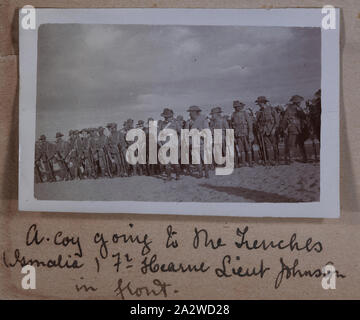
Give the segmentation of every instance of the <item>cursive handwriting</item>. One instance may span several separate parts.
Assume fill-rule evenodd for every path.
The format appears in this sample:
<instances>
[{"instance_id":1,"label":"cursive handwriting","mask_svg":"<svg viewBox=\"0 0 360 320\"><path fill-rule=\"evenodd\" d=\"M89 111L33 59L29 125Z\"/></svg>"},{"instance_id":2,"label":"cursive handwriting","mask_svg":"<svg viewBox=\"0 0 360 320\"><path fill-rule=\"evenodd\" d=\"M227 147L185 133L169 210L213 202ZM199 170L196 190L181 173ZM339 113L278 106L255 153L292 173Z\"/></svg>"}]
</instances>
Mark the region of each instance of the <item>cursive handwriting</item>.
<instances>
[{"instance_id":1,"label":"cursive handwriting","mask_svg":"<svg viewBox=\"0 0 360 320\"><path fill-rule=\"evenodd\" d=\"M310 252L314 250L315 252L320 253L323 249L322 243L318 241L314 243L311 237L307 239L303 245L300 245L297 239L297 234L294 232L288 241L282 240L277 241L271 240L270 241L262 240L260 241L255 239L251 242L246 239L246 235L249 229L247 225L243 230L237 227L236 234L240 237L240 241L235 241L235 245L240 249L244 247L248 250L253 250L262 249L265 251L271 248L275 249L282 250L289 248L291 252L292 251L301 251L305 250L306 252Z\"/></svg>"},{"instance_id":2,"label":"cursive handwriting","mask_svg":"<svg viewBox=\"0 0 360 320\"><path fill-rule=\"evenodd\" d=\"M243 277L253 277L260 276L260 278L264 278L265 272L270 270L270 268L269 267L265 267L264 264L263 259L261 259L259 266L250 268L248 267L246 268L242 266L232 267L230 267L232 260L231 256L229 255L225 255L222 260L222 266L219 268L215 268L215 273L219 278L224 277L230 277L234 276ZM238 255L235 259L239 262L240 258Z\"/></svg>"},{"instance_id":3,"label":"cursive handwriting","mask_svg":"<svg viewBox=\"0 0 360 320\"><path fill-rule=\"evenodd\" d=\"M149 272L153 273L162 272L179 272L183 273L188 272L199 272L203 273L208 271L210 267L203 262L199 264L190 264L178 263L170 262L166 264L165 263L161 264L157 263L157 255L155 253L149 260L146 256L142 262L141 273L146 274Z\"/></svg>"},{"instance_id":4,"label":"cursive handwriting","mask_svg":"<svg viewBox=\"0 0 360 320\"><path fill-rule=\"evenodd\" d=\"M275 280L275 289L279 288L283 280L284 279L288 279L297 277L301 278L305 277L312 278L317 278L324 277L325 275L320 268L317 268L313 270L300 270L298 267L299 263L298 259L295 259L292 265L288 265L285 263L283 258L280 258L281 269L277 276ZM336 275L338 277L345 278L345 275L343 275L337 272Z\"/></svg>"},{"instance_id":5,"label":"cursive handwriting","mask_svg":"<svg viewBox=\"0 0 360 320\"><path fill-rule=\"evenodd\" d=\"M68 256L69 259L65 258L60 254L58 255L56 259L47 259L43 260L32 258L27 258L24 256L22 256L19 249L14 249L14 259L11 263L7 260L5 250L3 253L3 261L5 266L9 268L9 267L13 268L17 265L23 266L30 265L38 267L42 267L52 269L50 268L71 269L78 269L83 268L84 264L75 259L70 261L71 255Z\"/></svg>"},{"instance_id":6,"label":"cursive handwriting","mask_svg":"<svg viewBox=\"0 0 360 320\"><path fill-rule=\"evenodd\" d=\"M144 295L149 296L157 296L162 295L165 299L167 296L167 287L171 286L171 284L169 284L158 279L153 279L154 288L150 288L146 286L138 287L133 287L131 281L128 281L125 286L124 284L124 280L120 278L118 281L116 289L114 291L118 297L119 295L123 301L124 299L125 301L125 294L127 293L131 296L133 296L140 297Z\"/></svg>"}]
</instances>

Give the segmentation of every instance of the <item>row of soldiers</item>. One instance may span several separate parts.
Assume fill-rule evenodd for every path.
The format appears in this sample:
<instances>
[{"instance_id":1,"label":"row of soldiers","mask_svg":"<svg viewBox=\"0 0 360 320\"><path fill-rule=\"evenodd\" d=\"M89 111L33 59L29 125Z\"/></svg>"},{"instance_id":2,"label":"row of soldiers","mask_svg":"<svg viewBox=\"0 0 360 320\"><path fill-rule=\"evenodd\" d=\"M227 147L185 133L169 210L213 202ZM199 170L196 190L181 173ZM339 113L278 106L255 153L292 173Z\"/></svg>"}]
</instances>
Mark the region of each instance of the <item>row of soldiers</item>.
<instances>
[{"instance_id":1,"label":"row of soldiers","mask_svg":"<svg viewBox=\"0 0 360 320\"><path fill-rule=\"evenodd\" d=\"M321 91L317 90L313 99L306 101L306 109L300 108L304 98L298 95L291 96L286 108L271 106L267 98L260 95L255 102L260 108L255 114L250 109L246 109L245 104L237 100L233 102L234 111L231 116L223 115L221 107L215 107L211 109L210 116L203 115L200 107L196 106L189 107L189 120L185 121L181 115L175 118L173 110L165 108L161 114L162 120L158 120L158 129L172 129L178 132L179 137L181 129L222 129L224 139L226 129L233 129L235 141L235 167L244 166L251 166L255 164L270 165L279 165L281 160L288 164L293 162L299 150L302 157L302 161L307 162L307 154L304 143L309 137L313 142L314 158L318 160L319 152L315 141L320 142L321 108ZM109 132L106 136L104 127L92 128L77 130L70 130L68 139L64 141L62 133L57 132L55 144L47 141L45 135L41 135L35 146L35 181L39 182L106 177L121 177L137 175L165 176L167 180L172 180L172 173L176 173L174 178L179 179L181 174L193 174L194 166L177 164L173 165L149 164L148 157L150 151L146 149L147 159L147 164L130 165L126 160L125 156L127 147L134 142L129 142L125 139L127 132L135 127L143 130L149 139L149 128L148 123L154 119L149 118L147 123L141 120L134 127L134 122L131 118L124 122L122 129L118 130L116 123L110 123L105 127ZM209 177L209 172L215 165L204 164L203 144L200 144L201 163L195 166L198 177ZM285 152L281 158L279 144L281 140L285 142Z\"/></svg>"}]
</instances>

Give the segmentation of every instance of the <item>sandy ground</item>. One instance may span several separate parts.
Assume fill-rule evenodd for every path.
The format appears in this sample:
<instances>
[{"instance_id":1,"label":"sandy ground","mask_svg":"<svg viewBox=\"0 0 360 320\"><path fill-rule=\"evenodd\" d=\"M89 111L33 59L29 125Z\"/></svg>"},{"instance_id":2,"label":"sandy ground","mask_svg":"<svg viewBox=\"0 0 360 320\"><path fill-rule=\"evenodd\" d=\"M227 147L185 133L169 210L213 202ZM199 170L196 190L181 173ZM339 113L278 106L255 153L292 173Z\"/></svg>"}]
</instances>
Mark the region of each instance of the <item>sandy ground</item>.
<instances>
[{"instance_id":1,"label":"sandy ground","mask_svg":"<svg viewBox=\"0 0 360 320\"><path fill-rule=\"evenodd\" d=\"M35 184L35 198L43 200L90 200L97 201L112 200L145 201L204 202L304 202L319 201L320 193L320 163L294 163L290 165L282 165L275 167L267 167L259 166L252 168L246 167L235 169L232 175L226 176L216 176L212 170L209 179L200 179L190 176L181 176L181 180L164 182L162 177L135 176L128 178L99 179L68 181Z\"/></svg>"}]
</instances>

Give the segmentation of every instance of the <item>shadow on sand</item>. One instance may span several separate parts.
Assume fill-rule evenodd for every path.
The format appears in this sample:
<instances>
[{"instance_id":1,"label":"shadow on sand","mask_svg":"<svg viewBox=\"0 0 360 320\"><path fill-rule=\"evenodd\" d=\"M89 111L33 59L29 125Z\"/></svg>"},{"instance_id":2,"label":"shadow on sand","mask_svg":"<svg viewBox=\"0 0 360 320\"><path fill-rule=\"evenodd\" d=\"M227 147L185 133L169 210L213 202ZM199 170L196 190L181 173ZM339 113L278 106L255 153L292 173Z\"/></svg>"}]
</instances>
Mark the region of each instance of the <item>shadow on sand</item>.
<instances>
[{"instance_id":1,"label":"shadow on sand","mask_svg":"<svg viewBox=\"0 0 360 320\"><path fill-rule=\"evenodd\" d=\"M283 202L286 203L303 202L297 199L273 193L257 190L250 189L242 187L218 186L207 184L200 184L200 186L220 192L224 192L230 195L234 195L242 197L256 202L279 203Z\"/></svg>"}]
</instances>

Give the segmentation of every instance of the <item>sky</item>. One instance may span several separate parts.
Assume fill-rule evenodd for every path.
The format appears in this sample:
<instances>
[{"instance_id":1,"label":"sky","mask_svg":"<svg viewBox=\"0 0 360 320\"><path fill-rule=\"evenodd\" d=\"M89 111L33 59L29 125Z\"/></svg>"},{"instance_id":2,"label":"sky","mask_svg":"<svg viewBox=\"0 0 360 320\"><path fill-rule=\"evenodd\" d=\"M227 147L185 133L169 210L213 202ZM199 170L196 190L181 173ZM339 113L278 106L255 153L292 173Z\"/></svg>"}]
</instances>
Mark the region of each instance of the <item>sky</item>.
<instances>
[{"instance_id":1,"label":"sky","mask_svg":"<svg viewBox=\"0 0 360 320\"><path fill-rule=\"evenodd\" d=\"M74 24L46 24L39 27L38 42L37 102L36 135L45 134L51 140L59 130L66 135L69 130L105 125L109 122L116 122L120 128L126 119L145 120L149 118L160 119L160 114L165 107L173 108L175 115L188 116L186 110L191 105L199 105L207 115L212 107L221 106L225 114L233 112L232 100L240 100L256 111L255 100L260 95L266 96L272 105L285 104L293 94L298 94L309 100L321 86L321 28L267 27L219 26L94 25Z\"/></svg>"}]
</instances>

